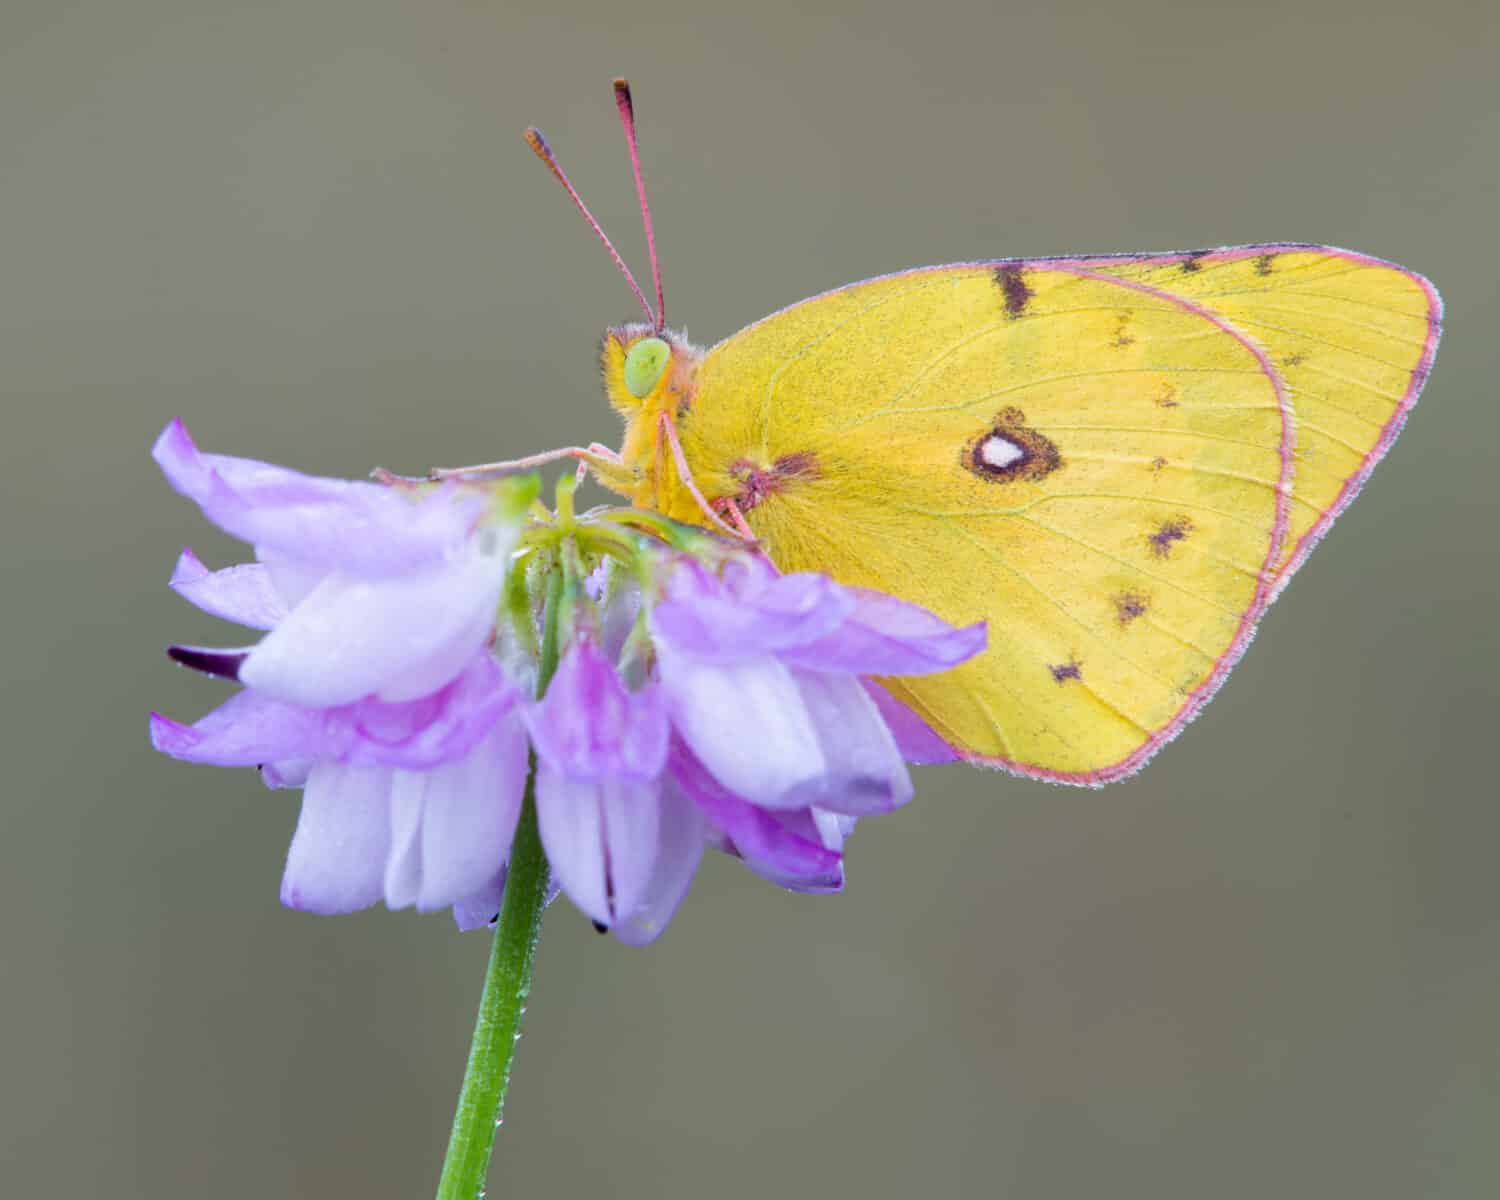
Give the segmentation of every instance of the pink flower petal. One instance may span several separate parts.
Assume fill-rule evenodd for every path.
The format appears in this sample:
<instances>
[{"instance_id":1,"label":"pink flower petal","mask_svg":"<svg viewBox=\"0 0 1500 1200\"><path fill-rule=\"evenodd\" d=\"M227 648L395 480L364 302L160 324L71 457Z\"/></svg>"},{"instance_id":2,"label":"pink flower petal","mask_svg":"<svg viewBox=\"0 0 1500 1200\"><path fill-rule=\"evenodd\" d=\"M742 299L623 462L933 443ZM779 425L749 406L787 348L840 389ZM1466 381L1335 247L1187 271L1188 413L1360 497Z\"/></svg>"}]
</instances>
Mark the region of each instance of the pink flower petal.
<instances>
[{"instance_id":1,"label":"pink flower petal","mask_svg":"<svg viewBox=\"0 0 1500 1200\"><path fill-rule=\"evenodd\" d=\"M671 573L665 598L654 607L649 618L654 635L680 652L707 661L729 663L771 654L825 637L837 629L853 609L854 601L825 576L810 574L777 575L756 565L730 564L723 582L695 564L685 564Z\"/></svg>"},{"instance_id":2,"label":"pink flower petal","mask_svg":"<svg viewBox=\"0 0 1500 1200\"><path fill-rule=\"evenodd\" d=\"M197 502L208 519L244 541L335 570L371 576L399 575L415 566L439 562L463 543L485 504L484 495L440 488L418 499L378 484L315 477L254 460L200 453L179 419L172 421L158 439L151 453L176 491Z\"/></svg>"},{"instance_id":3,"label":"pink flower petal","mask_svg":"<svg viewBox=\"0 0 1500 1200\"><path fill-rule=\"evenodd\" d=\"M183 549L168 585L195 606L210 614L251 628L270 630L286 616L287 609L278 596L265 567L260 563L243 564L212 572L187 548Z\"/></svg>"},{"instance_id":4,"label":"pink flower petal","mask_svg":"<svg viewBox=\"0 0 1500 1200\"><path fill-rule=\"evenodd\" d=\"M612 664L585 634L570 644L543 698L527 711L527 720L538 753L556 770L578 780L599 780L623 777L639 780L654 780L661 772L667 753L668 725L663 699L654 685L632 694L622 683Z\"/></svg>"},{"instance_id":5,"label":"pink flower petal","mask_svg":"<svg viewBox=\"0 0 1500 1200\"><path fill-rule=\"evenodd\" d=\"M870 676L918 675L946 670L982 651L987 643L987 627L983 622L960 628L951 626L927 610L872 590L844 588L854 603L850 616L836 631L821 639L785 650L780 656L784 661L813 670L845 672Z\"/></svg>"},{"instance_id":6,"label":"pink flower petal","mask_svg":"<svg viewBox=\"0 0 1500 1200\"><path fill-rule=\"evenodd\" d=\"M222 766L256 766L281 760L304 758L338 749L329 746L322 714L283 704L248 691L239 693L189 727L153 713L150 722L151 743L158 751L185 761Z\"/></svg>"},{"instance_id":7,"label":"pink flower petal","mask_svg":"<svg viewBox=\"0 0 1500 1200\"><path fill-rule=\"evenodd\" d=\"M669 756L669 769L679 787L692 799L713 828L723 833L725 849L740 856L757 869L774 872L780 877L821 880L837 869L841 856L808 837L792 832L778 818L787 814L770 814L727 790L681 741L675 741Z\"/></svg>"},{"instance_id":8,"label":"pink flower petal","mask_svg":"<svg viewBox=\"0 0 1500 1200\"><path fill-rule=\"evenodd\" d=\"M875 703L892 734L903 757L908 763L925 764L958 761L959 756L956 750L945 741L908 706L897 699L881 685L867 680L864 685Z\"/></svg>"},{"instance_id":9,"label":"pink flower petal","mask_svg":"<svg viewBox=\"0 0 1500 1200\"><path fill-rule=\"evenodd\" d=\"M433 768L466 756L491 729L521 702L520 694L485 650L481 649L454 680L433 695L397 704L371 699L335 711L332 721L348 732L348 748L342 753L346 762L395 766L415 770Z\"/></svg>"}]
</instances>

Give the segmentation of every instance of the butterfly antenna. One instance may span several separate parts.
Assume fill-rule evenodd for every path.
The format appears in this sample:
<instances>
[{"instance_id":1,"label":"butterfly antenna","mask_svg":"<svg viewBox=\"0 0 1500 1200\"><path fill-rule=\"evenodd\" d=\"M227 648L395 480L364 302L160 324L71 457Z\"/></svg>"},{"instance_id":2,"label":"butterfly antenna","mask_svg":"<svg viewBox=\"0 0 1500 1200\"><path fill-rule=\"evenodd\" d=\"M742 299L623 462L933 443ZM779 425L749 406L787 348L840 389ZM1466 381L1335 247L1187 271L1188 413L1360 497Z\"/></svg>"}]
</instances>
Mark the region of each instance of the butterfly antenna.
<instances>
[{"instance_id":1,"label":"butterfly antenna","mask_svg":"<svg viewBox=\"0 0 1500 1200\"><path fill-rule=\"evenodd\" d=\"M660 333L665 324L665 316L662 281L657 254L652 221L643 180L642 168L638 148L632 97L628 82L622 78L616 78L613 84L615 99L627 141L644 227L656 295L656 331Z\"/></svg>"},{"instance_id":2,"label":"butterfly antenna","mask_svg":"<svg viewBox=\"0 0 1500 1200\"><path fill-rule=\"evenodd\" d=\"M538 129L531 127L525 131L525 139L535 154L549 169L562 186L606 248L644 310L653 327L659 330L661 325L648 300L624 261L560 166L552 150Z\"/></svg>"}]
</instances>

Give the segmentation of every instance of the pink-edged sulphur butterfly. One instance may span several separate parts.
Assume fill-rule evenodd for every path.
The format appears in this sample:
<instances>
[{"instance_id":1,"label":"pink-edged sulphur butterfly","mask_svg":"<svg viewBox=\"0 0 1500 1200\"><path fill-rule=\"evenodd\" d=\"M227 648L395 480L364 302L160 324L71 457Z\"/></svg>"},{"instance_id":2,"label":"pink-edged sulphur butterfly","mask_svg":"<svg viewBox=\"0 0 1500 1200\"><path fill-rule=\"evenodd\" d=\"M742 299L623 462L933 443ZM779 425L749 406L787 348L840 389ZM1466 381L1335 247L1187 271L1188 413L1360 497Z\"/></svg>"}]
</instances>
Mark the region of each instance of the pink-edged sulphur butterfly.
<instances>
[{"instance_id":1,"label":"pink-edged sulphur butterfly","mask_svg":"<svg viewBox=\"0 0 1500 1200\"><path fill-rule=\"evenodd\" d=\"M794 304L703 350L665 327L659 271L636 145L630 90L621 79L615 86L645 223L657 298L654 310L534 129L526 137L600 235L645 309L648 321L607 329L601 351L607 397L627 422L622 450L570 448L606 487L675 518L753 535L782 571L814 570L923 605L954 624L988 621L988 650L945 675L881 680L963 759L1050 781L1097 786L1135 772L1205 705L1248 645L1259 619L1394 442L1430 371L1440 335L1441 299L1426 278L1377 258L1327 246L1279 243L1173 253L993 260L922 268L852 284Z\"/></svg>"}]
</instances>

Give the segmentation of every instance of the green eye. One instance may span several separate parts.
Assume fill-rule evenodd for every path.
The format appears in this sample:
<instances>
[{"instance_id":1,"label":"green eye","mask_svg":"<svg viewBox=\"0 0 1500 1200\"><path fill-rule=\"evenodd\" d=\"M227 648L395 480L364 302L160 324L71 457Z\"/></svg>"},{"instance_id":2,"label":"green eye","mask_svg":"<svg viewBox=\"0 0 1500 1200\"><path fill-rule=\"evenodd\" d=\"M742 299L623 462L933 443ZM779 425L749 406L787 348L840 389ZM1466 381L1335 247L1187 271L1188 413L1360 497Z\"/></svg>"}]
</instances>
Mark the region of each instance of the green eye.
<instances>
[{"instance_id":1,"label":"green eye","mask_svg":"<svg viewBox=\"0 0 1500 1200\"><path fill-rule=\"evenodd\" d=\"M671 359L671 350L668 344L660 338L650 337L637 342L628 352L624 365L624 383L630 394L637 398L645 398L655 388Z\"/></svg>"}]
</instances>

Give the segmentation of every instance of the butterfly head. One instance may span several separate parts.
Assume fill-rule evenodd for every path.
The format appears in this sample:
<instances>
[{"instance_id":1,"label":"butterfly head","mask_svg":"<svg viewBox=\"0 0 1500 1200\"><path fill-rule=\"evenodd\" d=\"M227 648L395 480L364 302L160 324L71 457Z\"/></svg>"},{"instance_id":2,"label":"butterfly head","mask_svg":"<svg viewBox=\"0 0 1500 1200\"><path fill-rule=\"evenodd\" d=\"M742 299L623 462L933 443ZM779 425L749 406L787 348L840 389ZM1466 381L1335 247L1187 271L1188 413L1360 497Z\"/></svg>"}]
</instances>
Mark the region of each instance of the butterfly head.
<instances>
[{"instance_id":1,"label":"butterfly head","mask_svg":"<svg viewBox=\"0 0 1500 1200\"><path fill-rule=\"evenodd\" d=\"M653 422L658 413L669 412L677 419L691 405L695 375L703 353L678 332L670 330L658 331L649 323L633 323L608 329L603 338L601 365L606 393L611 405L630 422L643 418Z\"/></svg>"}]
</instances>

